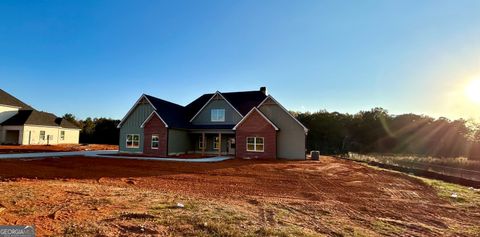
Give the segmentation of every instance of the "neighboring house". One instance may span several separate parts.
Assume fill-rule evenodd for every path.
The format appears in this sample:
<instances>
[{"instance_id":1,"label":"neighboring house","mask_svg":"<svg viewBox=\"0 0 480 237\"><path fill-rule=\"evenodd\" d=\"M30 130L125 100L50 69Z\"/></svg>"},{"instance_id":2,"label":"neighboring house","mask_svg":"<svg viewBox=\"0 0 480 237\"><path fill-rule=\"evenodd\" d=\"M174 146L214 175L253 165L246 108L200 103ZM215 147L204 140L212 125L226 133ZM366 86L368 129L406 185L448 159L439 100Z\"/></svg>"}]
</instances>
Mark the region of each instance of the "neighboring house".
<instances>
[{"instance_id":1,"label":"neighboring house","mask_svg":"<svg viewBox=\"0 0 480 237\"><path fill-rule=\"evenodd\" d=\"M80 130L78 127L62 118L57 117L50 113L38 111L4 91L0 88L0 144L40 145L52 144L78 144Z\"/></svg>"},{"instance_id":2,"label":"neighboring house","mask_svg":"<svg viewBox=\"0 0 480 237\"><path fill-rule=\"evenodd\" d=\"M301 160L305 158L306 137L308 130L278 102L271 95L267 95L266 88L262 87L259 91L252 91L204 94L186 106L183 106L153 97L149 95L142 95L118 125L120 129L120 152L149 154L161 156L194 153L228 155L239 157L258 158L277 158Z\"/></svg>"}]
</instances>

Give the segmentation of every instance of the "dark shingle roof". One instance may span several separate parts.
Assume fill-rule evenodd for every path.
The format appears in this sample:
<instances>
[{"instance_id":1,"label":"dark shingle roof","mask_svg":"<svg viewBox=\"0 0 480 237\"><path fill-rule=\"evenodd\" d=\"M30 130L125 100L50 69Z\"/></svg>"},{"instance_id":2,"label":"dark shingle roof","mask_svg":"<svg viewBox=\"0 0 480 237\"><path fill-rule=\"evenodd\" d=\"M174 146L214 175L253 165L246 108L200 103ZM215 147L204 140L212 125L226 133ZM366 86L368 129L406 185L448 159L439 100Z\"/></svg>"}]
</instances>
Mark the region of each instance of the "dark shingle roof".
<instances>
[{"instance_id":1,"label":"dark shingle roof","mask_svg":"<svg viewBox=\"0 0 480 237\"><path fill-rule=\"evenodd\" d=\"M236 125L222 124L204 125L195 125L191 124L189 128L190 129L231 129Z\"/></svg>"},{"instance_id":2,"label":"dark shingle roof","mask_svg":"<svg viewBox=\"0 0 480 237\"><path fill-rule=\"evenodd\" d=\"M259 91L244 91L242 92L229 92L221 93L225 98L229 102L244 116L254 107L258 106L267 96L263 92ZM186 106L187 110L187 117L192 118L208 101L214 94L210 93L211 94L205 94L201 96Z\"/></svg>"},{"instance_id":3,"label":"dark shingle roof","mask_svg":"<svg viewBox=\"0 0 480 237\"><path fill-rule=\"evenodd\" d=\"M267 96L262 92L260 91L246 91L244 92L235 92L221 93L225 98L228 101L244 116L254 107L258 106Z\"/></svg>"},{"instance_id":4,"label":"dark shingle roof","mask_svg":"<svg viewBox=\"0 0 480 237\"><path fill-rule=\"evenodd\" d=\"M212 97L214 93L202 95L192 102L184 107L180 105L154 97L149 95L145 95L155 108L157 112L167 124L169 127L176 128L184 128L201 129L205 128L218 129L230 129L234 127L231 125L205 125L204 127L197 125L192 125L189 121ZM254 107L258 106L267 96L262 91L246 91L244 92L233 92L221 93L230 104L244 116Z\"/></svg>"},{"instance_id":5,"label":"dark shingle roof","mask_svg":"<svg viewBox=\"0 0 480 237\"><path fill-rule=\"evenodd\" d=\"M78 127L66 120L61 118L57 118L54 114L43 112L35 110L19 110L19 112L15 115L2 123L3 126L8 125L18 126L27 125L33 125L52 126L57 127L78 129Z\"/></svg>"},{"instance_id":6,"label":"dark shingle roof","mask_svg":"<svg viewBox=\"0 0 480 237\"><path fill-rule=\"evenodd\" d=\"M38 111L8 93L1 89L0 90L0 104L11 106L20 107L20 109L17 114L0 124L3 125L23 125L27 124L32 125L55 126L59 126L63 128L68 128L79 129L77 126L62 118L57 118L54 114Z\"/></svg>"},{"instance_id":7,"label":"dark shingle roof","mask_svg":"<svg viewBox=\"0 0 480 237\"><path fill-rule=\"evenodd\" d=\"M23 125L27 124L34 125L55 126L59 126L58 125L55 121L57 117L52 114L43 112L41 112L34 110L20 110L16 115L3 122L2 125Z\"/></svg>"},{"instance_id":8,"label":"dark shingle roof","mask_svg":"<svg viewBox=\"0 0 480 237\"><path fill-rule=\"evenodd\" d=\"M204 106L213 95L214 94L204 94L189 104L185 106L186 110L186 115L189 121L203 106Z\"/></svg>"},{"instance_id":9,"label":"dark shingle roof","mask_svg":"<svg viewBox=\"0 0 480 237\"><path fill-rule=\"evenodd\" d=\"M12 106L19 107L23 109L29 109L29 110L33 109L33 108L16 98L8 93L1 89L0 90L0 104Z\"/></svg>"},{"instance_id":10,"label":"dark shingle roof","mask_svg":"<svg viewBox=\"0 0 480 237\"><path fill-rule=\"evenodd\" d=\"M149 95L145 95L155 108L160 117L166 122L169 127L176 128L184 128L188 127L188 123L186 119L185 112L185 107L174 103L157 98Z\"/></svg>"},{"instance_id":11,"label":"dark shingle roof","mask_svg":"<svg viewBox=\"0 0 480 237\"><path fill-rule=\"evenodd\" d=\"M67 120L63 118L57 118L55 122L61 127L63 128L67 128L78 129L80 128L78 127L74 124Z\"/></svg>"}]
</instances>

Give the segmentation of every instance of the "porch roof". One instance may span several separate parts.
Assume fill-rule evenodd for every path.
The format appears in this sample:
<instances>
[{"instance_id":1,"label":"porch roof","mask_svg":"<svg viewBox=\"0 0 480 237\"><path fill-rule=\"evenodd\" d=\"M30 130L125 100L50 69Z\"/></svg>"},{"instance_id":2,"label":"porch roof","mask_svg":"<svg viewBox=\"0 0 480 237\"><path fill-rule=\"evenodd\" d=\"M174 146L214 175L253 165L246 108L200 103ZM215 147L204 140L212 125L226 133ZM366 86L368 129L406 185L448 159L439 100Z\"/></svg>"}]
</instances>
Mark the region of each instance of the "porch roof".
<instances>
[{"instance_id":1,"label":"porch roof","mask_svg":"<svg viewBox=\"0 0 480 237\"><path fill-rule=\"evenodd\" d=\"M235 134L235 131L234 131L230 129L191 129L187 130L191 133L198 134L204 133L207 134L216 134L220 133L225 134Z\"/></svg>"},{"instance_id":2,"label":"porch roof","mask_svg":"<svg viewBox=\"0 0 480 237\"><path fill-rule=\"evenodd\" d=\"M205 130L212 129L223 129L232 130L235 125L227 125L223 124L213 125L193 125L193 124L188 127L190 129L207 129Z\"/></svg>"}]
</instances>

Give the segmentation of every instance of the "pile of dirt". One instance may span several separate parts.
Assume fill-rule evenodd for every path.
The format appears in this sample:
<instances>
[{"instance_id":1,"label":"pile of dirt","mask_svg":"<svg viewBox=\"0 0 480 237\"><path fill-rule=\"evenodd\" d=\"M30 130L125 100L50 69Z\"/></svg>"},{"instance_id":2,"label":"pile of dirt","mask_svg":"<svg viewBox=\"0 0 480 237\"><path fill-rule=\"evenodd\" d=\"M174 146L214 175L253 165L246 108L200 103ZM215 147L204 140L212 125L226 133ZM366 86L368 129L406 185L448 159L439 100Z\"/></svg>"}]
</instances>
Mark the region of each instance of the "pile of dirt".
<instances>
[{"instance_id":1,"label":"pile of dirt","mask_svg":"<svg viewBox=\"0 0 480 237\"><path fill-rule=\"evenodd\" d=\"M182 158L195 159L208 158L215 157L214 155L210 155L192 154L183 154L175 155L161 156L152 154L148 154L128 153L122 153L108 155L111 156L131 157L148 157L146 158L153 157L158 157L177 158Z\"/></svg>"},{"instance_id":2,"label":"pile of dirt","mask_svg":"<svg viewBox=\"0 0 480 237\"><path fill-rule=\"evenodd\" d=\"M60 152L79 151L102 150L119 150L117 145L93 144L61 144L59 145L0 145L0 154L11 153L24 153L47 152Z\"/></svg>"},{"instance_id":3,"label":"pile of dirt","mask_svg":"<svg viewBox=\"0 0 480 237\"><path fill-rule=\"evenodd\" d=\"M31 191L22 195L28 197L26 203L32 207L49 206L54 211L31 211L18 213L5 211L0 216L0 224L14 224L21 220L35 223L43 233L57 233L64 221L100 224L117 210L127 210L142 214L131 214L119 216L145 216L148 222L152 214L142 207L142 202L150 202L160 194L206 201L238 208L246 215L258 213L247 225L252 224L274 228L288 224L315 233L330 235L364 234L368 236L383 235L411 235L416 236L469 235L459 231L480 226L480 206L459 206L438 196L436 190L416 178L397 173L374 169L353 162L324 157L319 161L299 161L233 160L217 163L186 163L74 157L25 161L17 160L0 160L0 192L19 186ZM107 200L98 197L107 190L127 189L137 193L133 204L125 205L125 200L133 197L119 191ZM97 210L91 205L87 208L82 204L85 199L108 203ZM111 233L119 231L120 225L127 226L128 218L122 218L116 225L102 228L110 228ZM148 227L152 232L165 230L167 224L159 226L158 220ZM61 181L65 187L55 183L56 188L52 188L52 181ZM69 198L68 204L59 199ZM124 227L133 230L137 231L136 227ZM71 205L64 210L61 205ZM0 200L3 204L12 200Z\"/></svg>"}]
</instances>

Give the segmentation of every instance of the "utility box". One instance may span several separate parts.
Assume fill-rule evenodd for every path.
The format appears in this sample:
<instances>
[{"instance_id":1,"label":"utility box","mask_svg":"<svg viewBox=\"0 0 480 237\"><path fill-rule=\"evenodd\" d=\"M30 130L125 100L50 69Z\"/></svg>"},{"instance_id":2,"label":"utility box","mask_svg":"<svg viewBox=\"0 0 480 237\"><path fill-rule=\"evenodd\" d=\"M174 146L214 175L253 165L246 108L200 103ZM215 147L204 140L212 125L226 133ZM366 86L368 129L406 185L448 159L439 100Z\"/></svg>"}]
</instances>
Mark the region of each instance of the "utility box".
<instances>
[{"instance_id":1,"label":"utility box","mask_svg":"<svg viewBox=\"0 0 480 237\"><path fill-rule=\"evenodd\" d=\"M318 151L311 151L310 156L311 156L311 160L319 160L320 156L320 152Z\"/></svg>"}]
</instances>

